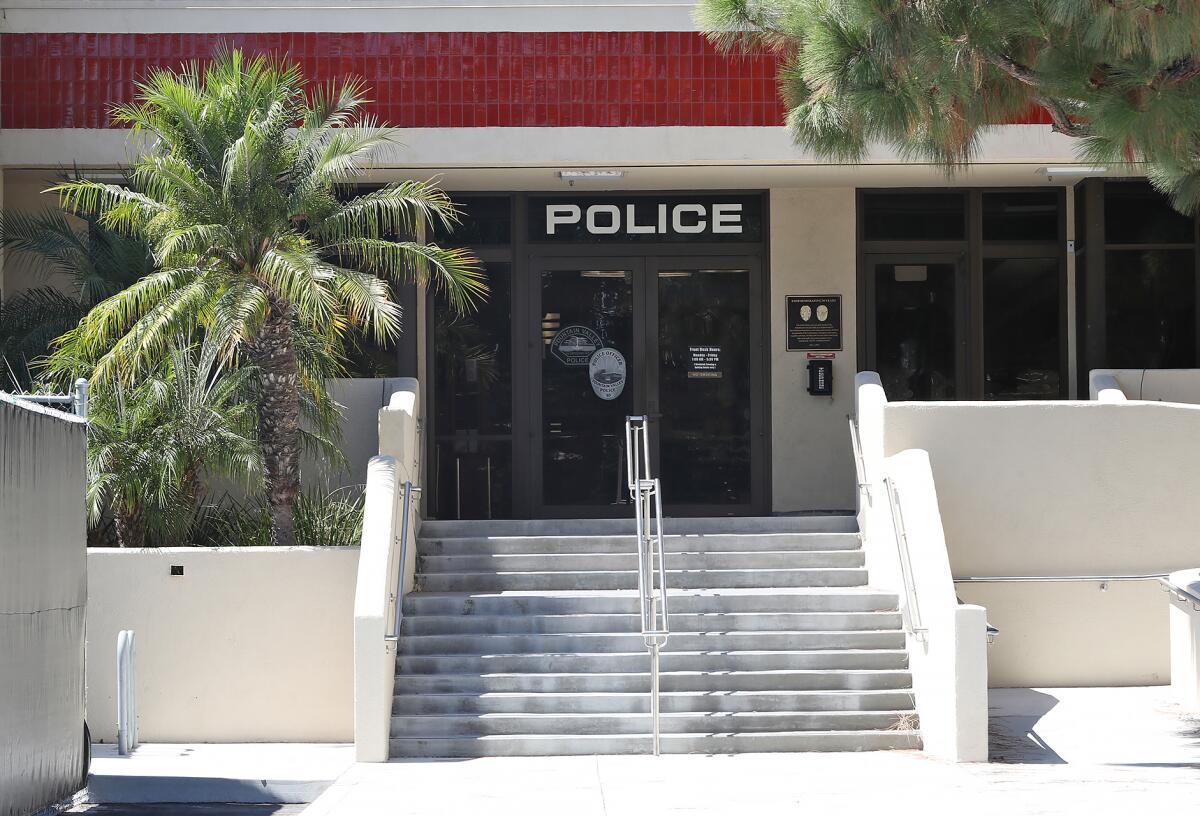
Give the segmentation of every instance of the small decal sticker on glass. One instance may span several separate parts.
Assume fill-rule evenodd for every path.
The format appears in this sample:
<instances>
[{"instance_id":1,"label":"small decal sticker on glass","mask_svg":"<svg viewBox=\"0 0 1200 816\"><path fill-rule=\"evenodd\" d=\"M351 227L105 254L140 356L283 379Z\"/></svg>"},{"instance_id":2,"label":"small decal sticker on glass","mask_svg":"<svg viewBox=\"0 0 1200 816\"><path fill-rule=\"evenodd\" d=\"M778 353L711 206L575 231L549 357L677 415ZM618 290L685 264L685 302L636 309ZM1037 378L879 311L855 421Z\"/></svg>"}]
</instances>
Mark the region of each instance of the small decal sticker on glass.
<instances>
[{"instance_id":1,"label":"small decal sticker on glass","mask_svg":"<svg viewBox=\"0 0 1200 816\"><path fill-rule=\"evenodd\" d=\"M581 325L570 325L561 329L554 337L550 345L550 351L552 355L566 366L577 367L585 367L594 352L601 347L602 342L598 334L591 328Z\"/></svg>"},{"instance_id":2,"label":"small decal sticker on glass","mask_svg":"<svg viewBox=\"0 0 1200 816\"><path fill-rule=\"evenodd\" d=\"M596 395L603 400L610 401L619 397L623 391L626 380L626 362L624 356L614 348L601 348L592 355L588 363L591 386Z\"/></svg>"}]
</instances>

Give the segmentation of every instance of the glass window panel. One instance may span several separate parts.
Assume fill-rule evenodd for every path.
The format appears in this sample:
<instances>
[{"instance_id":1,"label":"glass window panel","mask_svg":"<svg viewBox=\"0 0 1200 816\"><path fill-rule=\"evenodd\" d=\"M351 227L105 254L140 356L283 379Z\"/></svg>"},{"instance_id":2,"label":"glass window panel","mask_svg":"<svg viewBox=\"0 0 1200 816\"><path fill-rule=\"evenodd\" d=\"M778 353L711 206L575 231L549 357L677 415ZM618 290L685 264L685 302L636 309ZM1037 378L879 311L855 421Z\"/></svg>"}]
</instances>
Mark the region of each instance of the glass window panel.
<instances>
[{"instance_id":1,"label":"glass window panel","mask_svg":"<svg viewBox=\"0 0 1200 816\"><path fill-rule=\"evenodd\" d=\"M510 441L482 440L475 438L460 437L456 438L439 438L435 446L432 477L436 487L436 505L433 509L435 517L445 519L482 519L510 517L512 504L512 445Z\"/></svg>"},{"instance_id":2,"label":"glass window panel","mask_svg":"<svg viewBox=\"0 0 1200 816\"><path fill-rule=\"evenodd\" d=\"M504 196L456 196L451 193L451 198L461 209L461 221L450 230L434 223L431 230L431 240L441 245L466 246L484 246L507 245L511 243L512 230L511 223L511 198Z\"/></svg>"},{"instance_id":3,"label":"glass window panel","mask_svg":"<svg viewBox=\"0 0 1200 816\"><path fill-rule=\"evenodd\" d=\"M492 263L485 266L490 294L476 311L463 315L455 313L440 295L435 302L434 329L434 402L435 430L439 437L468 432L479 434L510 434L512 426L511 267L509 263Z\"/></svg>"},{"instance_id":4,"label":"glass window panel","mask_svg":"<svg viewBox=\"0 0 1200 816\"><path fill-rule=\"evenodd\" d=\"M632 271L598 269L589 271L544 271L541 280L541 312L538 316L542 338L542 410L543 502L548 505L580 505L601 506L628 502L624 471L624 418L633 412L633 336ZM613 349L618 353L607 355L605 364L592 360L598 349Z\"/></svg>"},{"instance_id":5,"label":"glass window panel","mask_svg":"<svg viewBox=\"0 0 1200 816\"><path fill-rule=\"evenodd\" d=\"M1060 281L1058 260L1049 258L1041 259L985 259L983 264L984 392L985 399L1052 399L1061 397L1061 353L1064 339L1060 333Z\"/></svg>"},{"instance_id":6,"label":"glass window panel","mask_svg":"<svg viewBox=\"0 0 1200 816\"><path fill-rule=\"evenodd\" d=\"M982 195L983 203L983 239L990 241L1054 241L1058 239L1059 216L1059 197L1057 192L1005 192L986 192Z\"/></svg>"},{"instance_id":7,"label":"glass window panel","mask_svg":"<svg viewBox=\"0 0 1200 816\"><path fill-rule=\"evenodd\" d=\"M1123 250L1106 252L1106 306L1107 366L1117 368L1191 368L1196 364L1195 257L1192 250Z\"/></svg>"},{"instance_id":8,"label":"glass window panel","mask_svg":"<svg viewBox=\"0 0 1200 816\"><path fill-rule=\"evenodd\" d=\"M877 263L875 268L876 322L876 367L887 395L892 400L948 400L956 397L955 330L955 265L945 263L918 264Z\"/></svg>"},{"instance_id":9,"label":"glass window panel","mask_svg":"<svg viewBox=\"0 0 1200 816\"><path fill-rule=\"evenodd\" d=\"M733 504L751 502L751 420L750 275L745 269L687 269L658 272L659 391L661 416L661 462L664 484L670 485L671 494L690 504Z\"/></svg>"},{"instance_id":10,"label":"glass window panel","mask_svg":"<svg viewBox=\"0 0 1200 816\"><path fill-rule=\"evenodd\" d=\"M1139 182L1109 182L1104 185L1105 205L1104 209L1105 241L1112 244L1194 243L1194 225L1192 219L1182 215L1172 208L1168 199L1147 183Z\"/></svg>"},{"instance_id":11,"label":"glass window panel","mask_svg":"<svg viewBox=\"0 0 1200 816\"><path fill-rule=\"evenodd\" d=\"M918 192L920 193L864 194L864 238L870 241L936 240L963 240L965 236L965 196L959 192Z\"/></svg>"}]
</instances>

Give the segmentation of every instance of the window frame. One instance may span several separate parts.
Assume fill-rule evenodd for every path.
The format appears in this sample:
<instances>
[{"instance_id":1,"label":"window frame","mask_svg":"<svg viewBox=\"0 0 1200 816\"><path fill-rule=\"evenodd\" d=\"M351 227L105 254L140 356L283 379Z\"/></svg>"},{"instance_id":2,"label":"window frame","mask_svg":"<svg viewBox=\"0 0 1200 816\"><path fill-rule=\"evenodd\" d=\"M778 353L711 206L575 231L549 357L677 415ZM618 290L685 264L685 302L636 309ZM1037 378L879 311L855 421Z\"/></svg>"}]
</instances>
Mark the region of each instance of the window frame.
<instances>
[{"instance_id":1,"label":"window frame","mask_svg":"<svg viewBox=\"0 0 1200 816\"><path fill-rule=\"evenodd\" d=\"M998 187L925 188L860 188L856 190L856 214L857 268L858 367L863 371L868 367L873 351L874 325L874 283L867 262L868 256L922 255L961 256L965 267L965 295L958 298L960 312L957 322L964 330L958 341L961 345L961 377L957 399L983 401L985 388L983 265L984 259L1011 259L1028 258L1051 259L1057 261L1059 302L1059 399L1067 399L1070 383L1068 330L1067 217L1066 187L1006 186ZM959 191L966 199L966 239L951 241L868 241L865 237L866 197L935 191ZM991 193L1014 193L1019 192L1056 193L1058 212L1057 240L983 240L983 195Z\"/></svg>"}]
</instances>

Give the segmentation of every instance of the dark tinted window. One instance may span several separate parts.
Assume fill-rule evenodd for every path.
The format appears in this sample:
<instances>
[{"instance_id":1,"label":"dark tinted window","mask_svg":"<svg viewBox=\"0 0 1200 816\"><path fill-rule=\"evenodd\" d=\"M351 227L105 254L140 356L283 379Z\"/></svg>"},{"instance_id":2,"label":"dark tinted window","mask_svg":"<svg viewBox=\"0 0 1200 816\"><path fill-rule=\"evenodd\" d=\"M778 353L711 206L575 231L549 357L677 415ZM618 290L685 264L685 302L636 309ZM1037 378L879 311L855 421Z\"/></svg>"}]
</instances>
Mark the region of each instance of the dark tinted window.
<instances>
[{"instance_id":1,"label":"dark tinted window","mask_svg":"<svg viewBox=\"0 0 1200 816\"><path fill-rule=\"evenodd\" d=\"M984 307L984 395L986 399L1052 399L1061 396L1060 286L1059 265L1057 259L985 259L983 263Z\"/></svg>"},{"instance_id":2,"label":"dark tinted window","mask_svg":"<svg viewBox=\"0 0 1200 816\"><path fill-rule=\"evenodd\" d=\"M965 236L965 195L958 192L871 194L864 195L864 238L869 241L963 240Z\"/></svg>"},{"instance_id":3,"label":"dark tinted window","mask_svg":"<svg viewBox=\"0 0 1200 816\"><path fill-rule=\"evenodd\" d=\"M493 263L485 267L490 294L475 312L461 315L450 310L441 296L436 301L434 332L435 427L438 437L462 433L511 434L512 407L511 402L511 265L506 263Z\"/></svg>"},{"instance_id":4,"label":"dark tinted window","mask_svg":"<svg viewBox=\"0 0 1200 816\"><path fill-rule=\"evenodd\" d=\"M1190 243L1194 242L1194 227L1192 219L1182 215L1172 208L1168 199L1147 183L1139 182L1115 182L1105 184L1105 243L1129 244Z\"/></svg>"},{"instance_id":5,"label":"dark tinted window","mask_svg":"<svg viewBox=\"0 0 1200 816\"><path fill-rule=\"evenodd\" d=\"M1111 368L1192 368L1195 363L1195 260L1192 250L1124 250L1107 252L1106 301L1107 362Z\"/></svg>"},{"instance_id":6,"label":"dark tinted window","mask_svg":"<svg viewBox=\"0 0 1200 816\"><path fill-rule=\"evenodd\" d=\"M990 241L1057 241L1059 220L1059 197L1056 191L1042 192L1000 192L983 194L983 239Z\"/></svg>"},{"instance_id":7,"label":"dark tinted window","mask_svg":"<svg viewBox=\"0 0 1200 816\"><path fill-rule=\"evenodd\" d=\"M432 230L432 241L442 245L469 246L509 245L512 236L511 219L511 199L507 197L487 196L455 196L451 193L451 197L461 210L461 221L451 232L435 224Z\"/></svg>"},{"instance_id":8,"label":"dark tinted window","mask_svg":"<svg viewBox=\"0 0 1200 816\"><path fill-rule=\"evenodd\" d=\"M888 398L892 400L948 400L956 397L956 345L955 266L946 263L910 264L878 263L874 269L876 304L876 367Z\"/></svg>"}]
</instances>

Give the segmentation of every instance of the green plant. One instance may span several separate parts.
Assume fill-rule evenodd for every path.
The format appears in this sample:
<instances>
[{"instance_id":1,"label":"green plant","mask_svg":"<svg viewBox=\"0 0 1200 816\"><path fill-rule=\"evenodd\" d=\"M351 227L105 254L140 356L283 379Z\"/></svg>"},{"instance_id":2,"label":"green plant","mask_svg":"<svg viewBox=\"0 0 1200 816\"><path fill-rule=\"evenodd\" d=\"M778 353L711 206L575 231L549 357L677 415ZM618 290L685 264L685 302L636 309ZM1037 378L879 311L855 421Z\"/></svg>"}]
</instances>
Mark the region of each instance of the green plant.
<instances>
[{"instance_id":1,"label":"green plant","mask_svg":"<svg viewBox=\"0 0 1200 816\"><path fill-rule=\"evenodd\" d=\"M361 539L364 508L364 497L361 487L342 489L328 493L299 493L295 506L296 544L302 546L357 546ZM192 526L190 542L197 546L269 546L273 544L270 505L261 497L252 497L240 500L227 497L220 501L202 505Z\"/></svg>"},{"instance_id":2,"label":"green plant","mask_svg":"<svg viewBox=\"0 0 1200 816\"><path fill-rule=\"evenodd\" d=\"M1194 0L743 0L699 0L697 22L719 46L765 48L783 55L779 81L788 109L787 121L798 143L827 158L860 161L874 141L892 145L907 159L940 162L951 168L970 161L986 128L1010 121L1036 106L1048 112L1056 132L1080 139L1082 159L1119 168L1142 161L1151 180L1185 213L1200 209L1200 6Z\"/></svg>"},{"instance_id":3,"label":"green plant","mask_svg":"<svg viewBox=\"0 0 1200 816\"><path fill-rule=\"evenodd\" d=\"M53 340L74 327L91 308L153 270L153 260L144 241L103 228L90 216L81 224L73 224L62 210L48 209L38 214L9 210L0 213L0 245L6 252L5 261L11 271L27 268L38 276L40 285L17 293L0 303L0 385L23 391L34 385L37 361L49 352Z\"/></svg>"},{"instance_id":4,"label":"green plant","mask_svg":"<svg viewBox=\"0 0 1200 816\"><path fill-rule=\"evenodd\" d=\"M390 297L388 280L413 279L441 291L460 310L468 309L487 292L480 266L470 253L415 241L426 220L451 228L459 213L448 197L431 183L400 182L344 200L337 194L394 143L362 110L365 90L356 79L325 88L309 88L295 65L225 49L207 66L191 63L178 72L156 69L137 88L137 102L114 108L114 120L154 139L152 148L132 165L129 187L82 179L55 186L64 210L96 214L104 227L142 237L150 245L158 270L95 307L62 341L63 356L96 360L93 381L132 381L160 360L171 337L198 327L227 353L243 355L255 370L258 429L274 541L287 545L295 540L294 504L299 490L302 367L296 339L301 334L336 352L349 331L364 330L383 341L400 331L400 310Z\"/></svg>"},{"instance_id":5,"label":"green plant","mask_svg":"<svg viewBox=\"0 0 1200 816\"><path fill-rule=\"evenodd\" d=\"M110 515L119 547L142 547L150 540L177 544L208 476L225 476L251 483L261 470L261 455L255 439L253 404L246 399L253 369L229 369L222 365L217 343L188 344L181 341L168 346L166 360L135 385L115 381L102 384L90 392L87 455L89 521L96 528Z\"/></svg>"}]
</instances>

